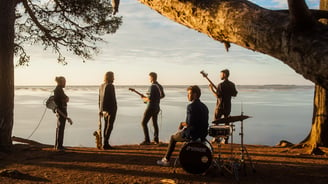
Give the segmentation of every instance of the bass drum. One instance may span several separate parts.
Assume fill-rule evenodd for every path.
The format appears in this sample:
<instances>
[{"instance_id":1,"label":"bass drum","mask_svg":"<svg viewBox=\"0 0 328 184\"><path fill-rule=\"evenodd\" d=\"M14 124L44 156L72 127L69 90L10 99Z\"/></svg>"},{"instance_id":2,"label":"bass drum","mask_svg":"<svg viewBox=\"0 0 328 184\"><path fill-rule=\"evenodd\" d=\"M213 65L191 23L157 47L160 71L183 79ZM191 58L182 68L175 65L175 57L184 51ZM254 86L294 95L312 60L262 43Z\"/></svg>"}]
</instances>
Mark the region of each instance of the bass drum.
<instances>
[{"instance_id":1,"label":"bass drum","mask_svg":"<svg viewBox=\"0 0 328 184\"><path fill-rule=\"evenodd\" d=\"M203 142L190 142L185 144L180 151L179 157L180 163L183 169L187 172L193 174L200 174L205 172L210 166L212 162L212 155L213 149L210 143L207 140Z\"/></svg>"}]
</instances>

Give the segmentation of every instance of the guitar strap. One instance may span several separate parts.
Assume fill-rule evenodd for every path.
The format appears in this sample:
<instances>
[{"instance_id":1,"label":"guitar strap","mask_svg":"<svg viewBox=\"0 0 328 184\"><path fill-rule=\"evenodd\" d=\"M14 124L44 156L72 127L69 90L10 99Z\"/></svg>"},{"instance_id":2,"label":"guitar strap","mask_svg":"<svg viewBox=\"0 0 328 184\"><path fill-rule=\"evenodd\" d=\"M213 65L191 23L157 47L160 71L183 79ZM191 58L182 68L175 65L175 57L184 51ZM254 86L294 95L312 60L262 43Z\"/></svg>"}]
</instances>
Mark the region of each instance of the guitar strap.
<instances>
[{"instance_id":1,"label":"guitar strap","mask_svg":"<svg viewBox=\"0 0 328 184\"><path fill-rule=\"evenodd\" d=\"M160 94L160 98L164 97L163 96L163 93L158 84L154 84L157 88Z\"/></svg>"}]
</instances>

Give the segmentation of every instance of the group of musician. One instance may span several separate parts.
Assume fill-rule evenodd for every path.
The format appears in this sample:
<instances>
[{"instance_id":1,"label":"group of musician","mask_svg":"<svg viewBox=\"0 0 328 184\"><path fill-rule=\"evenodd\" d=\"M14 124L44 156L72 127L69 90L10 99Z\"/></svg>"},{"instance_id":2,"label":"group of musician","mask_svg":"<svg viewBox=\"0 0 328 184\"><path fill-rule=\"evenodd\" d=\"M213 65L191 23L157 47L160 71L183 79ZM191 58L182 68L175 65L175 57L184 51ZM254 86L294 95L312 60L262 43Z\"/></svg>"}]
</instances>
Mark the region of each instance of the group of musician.
<instances>
[{"instance_id":1,"label":"group of musician","mask_svg":"<svg viewBox=\"0 0 328 184\"><path fill-rule=\"evenodd\" d=\"M179 131L171 136L167 151L165 155L162 159L157 161L157 164L168 167L170 158L177 142L183 142L197 140L203 140L206 138L208 131L209 112L207 106L200 101L201 90L196 84L187 88L187 96L190 103L187 107L186 121L179 123ZM147 95L141 95L142 100L147 104L142 121L142 126L144 134L144 140L139 144L142 145L159 144L158 115L160 111L160 100L165 97L164 88L157 82L157 74L154 72L150 72L149 75L150 86ZM103 142L103 150L114 149L109 143L110 136L113 129L117 111L117 105L114 82L114 73L110 71L104 75L104 81L99 88L99 115L104 119ZM217 100L214 116L214 119L226 118L230 115L231 109L231 97L236 96L237 92L235 84L228 79L230 74L228 69L220 71L220 79L223 81L216 86L206 77L210 83L209 88L213 93ZM62 151L66 149L63 146L63 141L66 118L67 118L67 105L69 98L64 92L66 81L64 77L60 76L55 79L57 83L56 89L54 90L55 102L58 109L64 113L59 114L57 123L56 134L55 149ZM154 130L153 141L151 142L147 125L150 119L152 119ZM227 143L227 139L223 141Z\"/></svg>"}]
</instances>

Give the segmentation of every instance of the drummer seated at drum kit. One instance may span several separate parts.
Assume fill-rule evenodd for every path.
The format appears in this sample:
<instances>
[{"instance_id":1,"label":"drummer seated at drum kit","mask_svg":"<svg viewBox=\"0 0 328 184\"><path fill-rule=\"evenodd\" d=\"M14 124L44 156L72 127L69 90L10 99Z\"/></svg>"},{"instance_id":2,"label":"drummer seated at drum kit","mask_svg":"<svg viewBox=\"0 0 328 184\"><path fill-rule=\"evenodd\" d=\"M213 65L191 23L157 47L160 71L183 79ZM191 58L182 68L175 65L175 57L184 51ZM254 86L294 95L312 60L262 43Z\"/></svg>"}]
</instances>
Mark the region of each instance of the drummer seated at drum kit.
<instances>
[{"instance_id":1,"label":"drummer seated at drum kit","mask_svg":"<svg viewBox=\"0 0 328 184\"><path fill-rule=\"evenodd\" d=\"M171 136L166 155L162 159L157 161L157 164L163 166L169 166L170 162L169 161L174 150L177 142L187 142L201 140L201 141L205 140L208 133L208 115L209 111L206 105L200 101L201 92L200 88L196 85L187 88L187 95L188 99L191 103L187 107L187 113L186 122L181 122L179 126L179 131Z\"/></svg>"}]
</instances>

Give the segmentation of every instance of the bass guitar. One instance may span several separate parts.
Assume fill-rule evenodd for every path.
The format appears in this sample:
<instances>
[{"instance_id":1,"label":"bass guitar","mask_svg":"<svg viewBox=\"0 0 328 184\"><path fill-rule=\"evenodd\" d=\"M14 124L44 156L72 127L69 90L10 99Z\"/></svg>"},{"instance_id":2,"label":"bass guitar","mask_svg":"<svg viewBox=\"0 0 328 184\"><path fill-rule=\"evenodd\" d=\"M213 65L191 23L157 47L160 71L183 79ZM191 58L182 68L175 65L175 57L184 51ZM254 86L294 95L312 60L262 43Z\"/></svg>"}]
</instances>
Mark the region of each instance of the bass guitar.
<instances>
[{"instance_id":1,"label":"bass guitar","mask_svg":"<svg viewBox=\"0 0 328 184\"><path fill-rule=\"evenodd\" d=\"M208 74L206 73L202 70L201 72L200 70L200 72L204 78L206 78L210 84L214 87L215 90L217 90L217 88L215 84L208 78Z\"/></svg>"}]
</instances>

